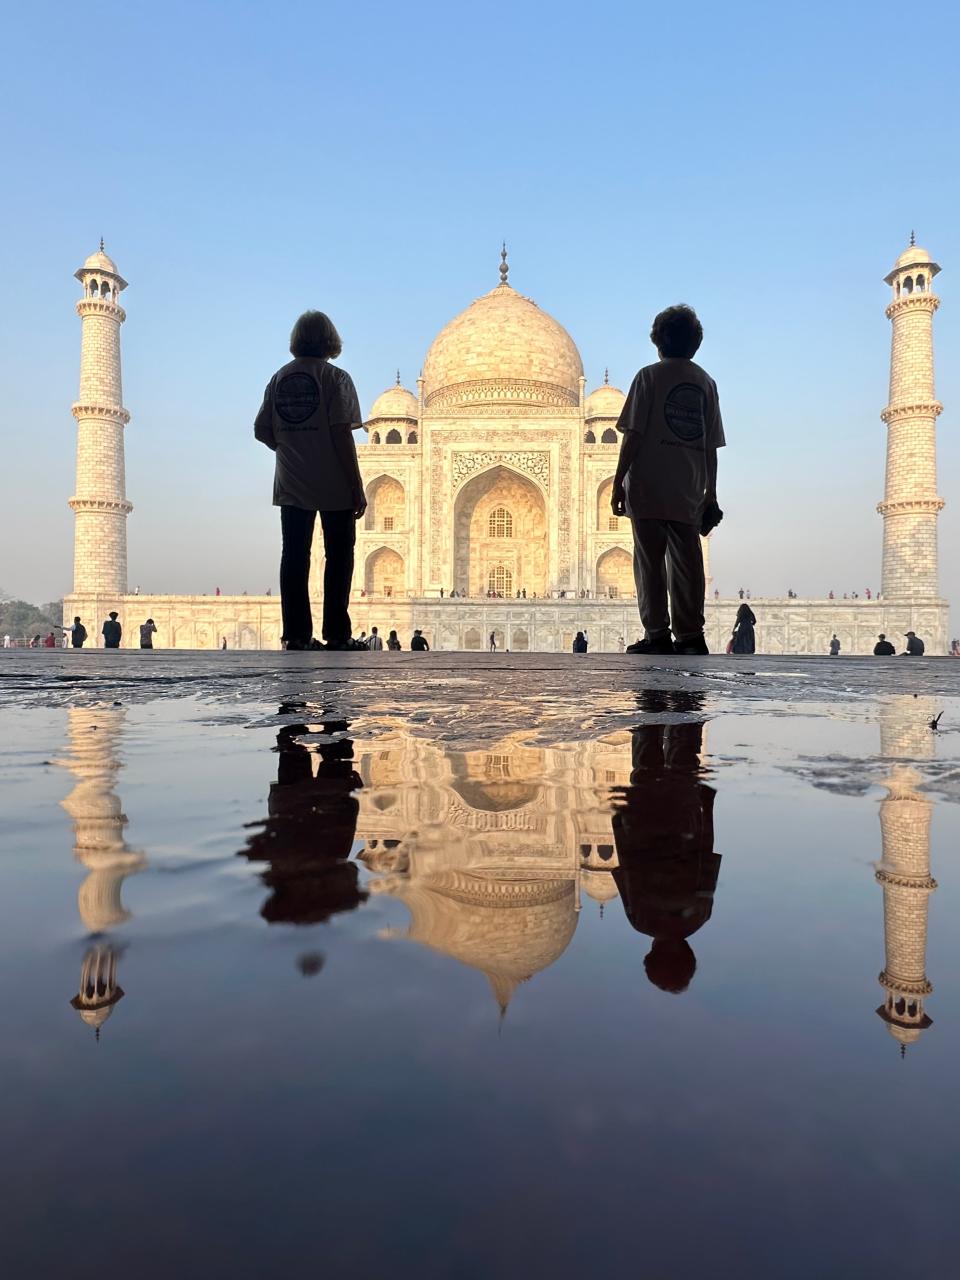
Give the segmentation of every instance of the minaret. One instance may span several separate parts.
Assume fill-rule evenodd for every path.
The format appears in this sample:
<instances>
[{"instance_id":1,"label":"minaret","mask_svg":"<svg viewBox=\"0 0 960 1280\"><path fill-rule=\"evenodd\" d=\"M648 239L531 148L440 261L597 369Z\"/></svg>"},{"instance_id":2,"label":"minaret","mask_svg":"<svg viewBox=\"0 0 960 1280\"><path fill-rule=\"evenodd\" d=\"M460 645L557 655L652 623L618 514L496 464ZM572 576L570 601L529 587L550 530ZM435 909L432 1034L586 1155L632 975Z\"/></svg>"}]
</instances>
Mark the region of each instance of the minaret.
<instances>
[{"instance_id":1,"label":"minaret","mask_svg":"<svg viewBox=\"0 0 960 1280\"><path fill-rule=\"evenodd\" d=\"M893 289L893 299L885 311L892 324L891 364L888 406L881 415L888 428L885 493L878 509L884 520L882 593L890 601L939 597L937 534L937 517L944 504L937 494L936 461L936 420L943 407L935 398L932 319L940 301L932 291L932 279L941 269L924 249L917 246L911 232L911 242L884 280Z\"/></svg>"},{"instance_id":2,"label":"minaret","mask_svg":"<svg viewBox=\"0 0 960 1280\"><path fill-rule=\"evenodd\" d=\"M114 600L127 592L126 517L132 509L125 492L124 428L130 418L122 404L120 327L127 316L119 303L119 293L128 286L104 251L101 239L100 250L89 257L75 274L83 286L83 297L75 304L82 321L82 336L79 399L71 408L78 425L75 495L68 501L75 514L74 595L96 595Z\"/></svg>"},{"instance_id":3,"label":"minaret","mask_svg":"<svg viewBox=\"0 0 960 1280\"><path fill-rule=\"evenodd\" d=\"M882 858L876 869L876 879L883 889L885 962L878 979L884 990L884 1001L877 1011L903 1052L932 1022L924 1007L924 998L934 990L925 973L929 895L938 887L930 872L930 831L933 803L917 789L921 775L905 761L933 758L935 738L928 725L933 712L934 699L905 697L893 699L881 709L881 754L899 761L884 784L888 793L880 807Z\"/></svg>"}]
</instances>

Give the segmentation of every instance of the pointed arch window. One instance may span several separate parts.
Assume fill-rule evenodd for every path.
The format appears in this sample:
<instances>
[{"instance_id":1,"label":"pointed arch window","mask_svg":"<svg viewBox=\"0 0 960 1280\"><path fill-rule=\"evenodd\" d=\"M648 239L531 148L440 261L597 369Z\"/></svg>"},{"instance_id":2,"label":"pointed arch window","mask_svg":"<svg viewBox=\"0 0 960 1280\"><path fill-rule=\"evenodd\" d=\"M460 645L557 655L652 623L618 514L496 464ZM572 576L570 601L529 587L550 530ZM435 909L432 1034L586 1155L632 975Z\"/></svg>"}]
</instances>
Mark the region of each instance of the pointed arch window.
<instances>
[{"instance_id":1,"label":"pointed arch window","mask_svg":"<svg viewBox=\"0 0 960 1280\"><path fill-rule=\"evenodd\" d=\"M488 589L495 594L505 597L511 596L513 589L513 576L510 570L502 565L498 565L490 571L488 579Z\"/></svg>"},{"instance_id":2,"label":"pointed arch window","mask_svg":"<svg viewBox=\"0 0 960 1280\"><path fill-rule=\"evenodd\" d=\"M490 513L488 525L488 536L492 538L513 538L513 516L505 507L497 507Z\"/></svg>"}]
</instances>

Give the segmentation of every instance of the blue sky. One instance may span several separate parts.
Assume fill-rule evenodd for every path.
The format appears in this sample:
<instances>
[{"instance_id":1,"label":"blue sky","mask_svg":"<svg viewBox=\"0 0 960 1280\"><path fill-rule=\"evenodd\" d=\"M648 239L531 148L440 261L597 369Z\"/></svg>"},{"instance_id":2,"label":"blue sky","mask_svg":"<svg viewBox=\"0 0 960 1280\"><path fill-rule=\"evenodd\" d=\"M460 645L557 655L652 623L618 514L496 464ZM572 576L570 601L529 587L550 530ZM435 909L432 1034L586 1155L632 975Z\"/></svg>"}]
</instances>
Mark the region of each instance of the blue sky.
<instances>
[{"instance_id":1,"label":"blue sky","mask_svg":"<svg viewBox=\"0 0 960 1280\"><path fill-rule=\"evenodd\" d=\"M449 318L496 283L500 238L510 244L511 282L565 324L581 349L590 387L604 374L622 388L650 358L649 318L678 299L697 306L707 333L700 359L719 381L729 443L721 459L720 494L728 516L714 543L714 572L720 590L811 594L878 587L885 430L881 422L889 363L886 274L912 229L943 267L936 330L940 419L941 562L944 593L960 602L959 372L958 92L952 62L960 21L950 3L665 4L438 4L174 3L151 7L105 3L32 5L7 12L5 75L0 91L5 177L0 224L7 295L0 352L3 463L0 473L0 586L35 601L70 589L75 399L80 335L73 272L102 236L127 280L124 352L131 583L146 591L261 590L277 582L278 528L270 502L271 458L252 440L251 420L298 311L316 305L334 315L365 409L399 369L412 385L431 339Z\"/></svg>"}]
</instances>

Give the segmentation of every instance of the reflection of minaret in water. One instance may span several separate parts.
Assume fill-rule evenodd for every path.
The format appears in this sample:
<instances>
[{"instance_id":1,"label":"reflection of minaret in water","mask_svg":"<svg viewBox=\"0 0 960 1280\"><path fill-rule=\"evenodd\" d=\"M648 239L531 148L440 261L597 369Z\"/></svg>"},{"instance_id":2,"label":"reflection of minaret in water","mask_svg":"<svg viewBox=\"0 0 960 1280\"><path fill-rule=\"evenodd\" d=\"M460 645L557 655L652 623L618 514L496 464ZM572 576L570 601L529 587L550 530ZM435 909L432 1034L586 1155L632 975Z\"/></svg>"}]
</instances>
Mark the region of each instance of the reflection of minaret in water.
<instances>
[{"instance_id":1,"label":"reflection of minaret in water","mask_svg":"<svg viewBox=\"0 0 960 1280\"><path fill-rule=\"evenodd\" d=\"M883 889L884 913L885 965L878 979L885 990L885 1000L877 1010L904 1053L907 1045L916 1041L932 1021L924 1010L924 999L933 989L925 974L928 905L931 892L938 886L930 873L930 829L933 804L916 790L922 776L905 761L933 759L936 739L928 724L936 713L933 698L895 697L880 708L881 755L895 761L884 784L888 792L880 807L882 856L875 875Z\"/></svg>"},{"instance_id":2,"label":"reflection of minaret in water","mask_svg":"<svg viewBox=\"0 0 960 1280\"><path fill-rule=\"evenodd\" d=\"M74 855L89 871L78 892L78 910L84 926L94 938L84 957L79 991L71 1002L86 1023L98 1030L124 993L117 983L118 950L101 936L129 917L120 897L125 877L145 867L144 855L128 849L123 835L127 820L114 789L120 765L118 751L126 713L124 708L86 708L68 710L69 755L62 763L76 776L77 784L62 803L74 824Z\"/></svg>"}]
</instances>

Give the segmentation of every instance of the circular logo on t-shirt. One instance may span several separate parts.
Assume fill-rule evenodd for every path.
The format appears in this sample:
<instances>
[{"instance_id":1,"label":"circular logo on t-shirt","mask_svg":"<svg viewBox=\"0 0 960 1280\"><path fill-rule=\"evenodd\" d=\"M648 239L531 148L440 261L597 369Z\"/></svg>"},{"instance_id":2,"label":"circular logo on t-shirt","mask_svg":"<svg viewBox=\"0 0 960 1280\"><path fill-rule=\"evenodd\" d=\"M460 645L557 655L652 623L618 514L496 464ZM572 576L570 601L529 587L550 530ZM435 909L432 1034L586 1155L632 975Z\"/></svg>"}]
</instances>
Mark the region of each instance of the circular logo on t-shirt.
<instances>
[{"instance_id":1,"label":"circular logo on t-shirt","mask_svg":"<svg viewBox=\"0 0 960 1280\"><path fill-rule=\"evenodd\" d=\"M673 433L685 442L691 442L702 438L705 430L705 391L695 384L682 383L673 387L666 397L664 404L664 416L667 425Z\"/></svg>"},{"instance_id":2,"label":"circular logo on t-shirt","mask_svg":"<svg viewBox=\"0 0 960 1280\"><path fill-rule=\"evenodd\" d=\"M320 402L320 390L317 381L306 373L293 373L285 376L278 383L275 393L275 403L276 411L281 420L290 424L299 424L304 422L316 412Z\"/></svg>"}]
</instances>

